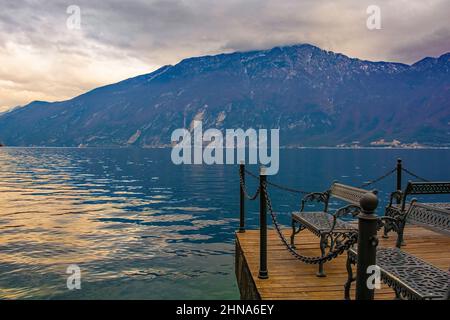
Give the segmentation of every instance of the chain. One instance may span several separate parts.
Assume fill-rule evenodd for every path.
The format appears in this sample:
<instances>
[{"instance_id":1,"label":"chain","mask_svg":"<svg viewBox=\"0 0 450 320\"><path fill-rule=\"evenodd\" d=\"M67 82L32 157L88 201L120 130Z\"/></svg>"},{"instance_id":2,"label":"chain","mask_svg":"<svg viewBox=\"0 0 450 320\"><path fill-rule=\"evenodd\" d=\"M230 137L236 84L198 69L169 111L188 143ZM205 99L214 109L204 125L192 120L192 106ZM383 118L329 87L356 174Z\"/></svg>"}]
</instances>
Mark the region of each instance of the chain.
<instances>
[{"instance_id":1,"label":"chain","mask_svg":"<svg viewBox=\"0 0 450 320\"><path fill-rule=\"evenodd\" d=\"M267 184L282 190L296 194L308 194L312 193L312 192L296 189L295 189L288 187L282 186L272 182L267 181Z\"/></svg>"},{"instance_id":2,"label":"chain","mask_svg":"<svg viewBox=\"0 0 450 320\"><path fill-rule=\"evenodd\" d=\"M297 259L305 263L310 264L317 264L329 261L335 258L350 248L354 244L357 242L357 233L350 232L348 235L348 239L341 245L337 245L335 249L324 256L311 257L302 255L297 252L290 244L282 232L281 228L278 222L275 214L273 210L272 203L269 195L267 191L267 182L263 185L263 189L262 191L266 198L267 206L269 210L274 226L281 240L291 254Z\"/></svg>"},{"instance_id":3,"label":"chain","mask_svg":"<svg viewBox=\"0 0 450 320\"><path fill-rule=\"evenodd\" d=\"M245 173L246 173L256 179L260 179L258 178L260 177L250 171L246 169L245 168Z\"/></svg>"},{"instance_id":4,"label":"chain","mask_svg":"<svg viewBox=\"0 0 450 320\"><path fill-rule=\"evenodd\" d=\"M407 169L406 168L402 168L403 171L412 176L424 182L430 182L430 180L428 180L417 175L413 173Z\"/></svg>"},{"instance_id":5,"label":"chain","mask_svg":"<svg viewBox=\"0 0 450 320\"><path fill-rule=\"evenodd\" d=\"M301 190L300 189L296 189L284 186L271 182L267 182L267 184L282 190L297 194L308 194L313 192ZM246 169L245 168L245 173L257 179L259 179L259 177Z\"/></svg>"},{"instance_id":6,"label":"chain","mask_svg":"<svg viewBox=\"0 0 450 320\"><path fill-rule=\"evenodd\" d=\"M390 171L376 179L369 181L359 186L359 188L363 188L374 184L388 177L398 170L395 167L394 169Z\"/></svg>"},{"instance_id":7,"label":"chain","mask_svg":"<svg viewBox=\"0 0 450 320\"><path fill-rule=\"evenodd\" d=\"M244 194L247 199L252 201L256 199L259 195L260 191L260 187L258 187L254 195L252 196L249 195L246 188L245 184L244 179L241 173L240 174L240 184Z\"/></svg>"},{"instance_id":8,"label":"chain","mask_svg":"<svg viewBox=\"0 0 450 320\"><path fill-rule=\"evenodd\" d=\"M307 191L284 186L272 182L266 181L267 184L279 189L282 190L292 193L297 194L302 194L304 195L312 193L311 191ZM388 177L394 173L398 169L394 168L378 178L367 182L360 185L359 188L363 188L374 184ZM246 169L245 168L245 173L255 178L255 179L259 179L259 177ZM419 180L428 181L426 180L416 176ZM409 174L413 175L412 173Z\"/></svg>"}]
</instances>

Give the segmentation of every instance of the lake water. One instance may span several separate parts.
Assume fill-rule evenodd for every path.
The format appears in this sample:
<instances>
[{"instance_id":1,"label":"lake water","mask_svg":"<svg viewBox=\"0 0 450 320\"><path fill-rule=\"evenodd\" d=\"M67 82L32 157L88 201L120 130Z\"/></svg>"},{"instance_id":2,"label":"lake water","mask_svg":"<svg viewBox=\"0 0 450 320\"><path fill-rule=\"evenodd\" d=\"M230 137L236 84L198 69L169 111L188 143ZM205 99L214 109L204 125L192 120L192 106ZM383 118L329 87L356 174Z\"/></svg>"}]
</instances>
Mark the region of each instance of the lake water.
<instances>
[{"instance_id":1,"label":"lake water","mask_svg":"<svg viewBox=\"0 0 450 320\"><path fill-rule=\"evenodd\" d=\"M234 276L234 232L238 226L239 204L239 179L236 166L175 166L170 162L170 149L66 149L0 148L0 298L65 299L93 298L122 299L238 299L239 295ZM324 191L333 180L356 185L381 175L394 167L398 157L402 158L408 169L430 180L450 180L450 150L364 150L302 149L298 150L281 150L279 174L268 180L302 189ZM300 200L298 195L272 190L272 200L282 222L289 223L289 212L298 208ZM67 266L77 264L81 269L81 290L67 290ZM381 208L385 205L389 192L393 191L396 179L392 176L373 186L380 191ZM257 228L258 208L256 203L247 203L247 226ZM253 190L256 184L248 177L249 189ZM250 170L257 172L257 167L253 166Z\"/></svg>"}]
</instances>

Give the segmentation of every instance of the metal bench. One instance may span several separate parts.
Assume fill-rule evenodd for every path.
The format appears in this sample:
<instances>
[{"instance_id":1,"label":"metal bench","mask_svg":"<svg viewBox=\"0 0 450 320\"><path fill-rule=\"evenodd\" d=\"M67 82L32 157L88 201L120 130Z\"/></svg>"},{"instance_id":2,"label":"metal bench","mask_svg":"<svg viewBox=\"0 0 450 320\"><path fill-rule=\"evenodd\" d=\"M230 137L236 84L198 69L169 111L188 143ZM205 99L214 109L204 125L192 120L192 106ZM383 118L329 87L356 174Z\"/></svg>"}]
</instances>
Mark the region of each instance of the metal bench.
<instances>
[{"instance_id":1,"label":"metal bench","mask_svg":"<svg viewBox=\"0 0 450 320\"><path fill-rule=\"evenodd\" d=\"M401 241L397 240L396 248L378 248L376 254L376 261L377 265L380 269L381 280L394 290L398 299L449 299L449 288L450 278L449 273L438 268L400 249ZM414 222L440 231L450 235L450 216L447 211L437 208L418 203L413 201L404 217L383 217L379 219L379 230L383 225L382 220L389 221L395 228L399 235L399 240L402 236L405 222ZM355 265L357 260L357 248L350 248L348 252L347 265L348 279L345 285L345 298L349 300L351 283L356 279L353 276L352 265Z\"/></svg>"},{"instance_id":2,"label":"metal bench","mask_svg":"<svg viewBox=\"0 0 450 320\"><path fill-rule=\"evenodd\" d=\"M292 215L292 233L290 241L293 248L295 248L295 236L302 230L307 229L320 238L319 246L321 251L321 257L325 256L327 248L330 251L334 250L337 246L341 245L343 240L347 238L350 233L358 233L357 227L340 219L346 215L351 215L354 217L360 213L359 201L369 191L362 189L334 182L328 191L322 192L311 193L307 195L302 199L300 212L294 212ZM348 202L350 204L337 210L332 214L328 213L329 199L334 198ZM325 205L323 211L313 212L309 211L305 213L305 203L314 201L321 202ZM326 276L324 271L323 262L319 264L317 276L322 277Z\"/></svg>"},{"instance_id":3,"label":"metal bench","mask_svg":"<svg viewBox=\"0 0 450 320\"><path fill-rule=\"evenodd\" d=\"M403 211L407 210L407 200L408 196L413 195L429 195L446 194L450 194L450 182L415 182L409 181L403 193L400 189L392 193L391 192L390 201L388 207L394 207ZM446 209L450 209L450 203L429 203L429 205L433 205L442 208ZM394 200L398 200L396 201L400 204L394 204Z\"/></svg>"},{"instance_id":4,"label":"metal bench","mask_svg":"<svg viewBox=\"0 0 450 320\"><path fill-rule=\"evenodd\" d=\"M444 233L450 236L450 211L438 207L420 203L413 200L407 213L405 222L423 226L431 229L437 232Z\"/></svg>"},{"instance_id":5,"label":"metal bench","mask_svg":"<svg viewBox=\"0 0 450 320\"><path fill-rule=\"evenodd\" d=\"M397 241L396 245L399 249L404 243L403 238L404 228L407 223L419 225L432 230L436 232L445 234L450 236L450 211L428 204L419 203L414 198L408 208L405 214L400 214L395 218L399 221L397 233Z\"/></svg>"},{"instance_id":6,"label":"metal bench","mask_svg":"<svg viewBox=\"0 0 450 320\"><path fill-rule=\"evenodd\" d=\"M450 278L449 273L438 268L420 259L397 248L378 248L376 264L380 269L380 276L381 280L393 289L398 299L405 299L412 300L449 299L449 284ZM345 285L345 298L350 300L350 291L351 283L356 279L353 277L352 266L356 264L357 254L357 248L353 248L348 251L347 267L348 275L348 279Z\"/></svg>"},{"instance_id":7,"label":"metal bench","mask_svg":"<svg viewBox=\"0 0 450 320\"><path fill-rule=\"evenodd\" d=\"M399 190L391 193L389 203L385 210L385 216L392 217L399 217L404 220L405 216L409 209L409 204L406 203L408 195L427 195L446 194L450 194L450 182L408 182L404 192ZM424 203L422 204L428 207L434 207L440 210L447 211L450 215L450 203L440 203ZM389 232L392 231L392 224L387 223L384 228L384 237L387 238ZM403 241L402 236L399 241ZM414 224L413 220L410 221Z\"/></svg>"}]
</instances>

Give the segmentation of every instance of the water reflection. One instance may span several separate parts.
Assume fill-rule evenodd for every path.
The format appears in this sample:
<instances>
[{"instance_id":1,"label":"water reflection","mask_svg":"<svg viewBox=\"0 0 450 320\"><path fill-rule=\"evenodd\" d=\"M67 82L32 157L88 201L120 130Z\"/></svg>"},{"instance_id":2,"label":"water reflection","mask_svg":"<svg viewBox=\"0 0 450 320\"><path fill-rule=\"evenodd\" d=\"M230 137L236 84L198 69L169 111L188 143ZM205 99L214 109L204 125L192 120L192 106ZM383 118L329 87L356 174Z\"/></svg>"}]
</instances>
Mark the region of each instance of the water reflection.
<instances>
[{"instance_id":1,"label":"water reflection","mask_svg":"<svg viewBox=\"0 0 450 320\"><path fill-rule=\"evenodd\" d=\"M95 293L98 289L118 286L123 282L113 296L117 298L158 298L161 293L157 290L158 286L165 287L167 298L201 298L208 294L208 290L197 288L198 295L192 295L187 291L183 294L177 286L168 284L174 281L188 282L193 277L215 278L220 282L234 283L230 264L232 249L231 238L215 239L214 231L206 230L218 226L232 234L234 219L224 214L224 208L212 207L203 197L205 191L201 185L208 183L201 171L190 175L183 169L179 177L168 175L167 163L162 161L162 157L151 152L138 151L139 155L118 150L25 149L3 149L0 153L0 217L0 298L85 297L111 298L111 292L102 296ZM70 264L79 264L82 269L83 291L70 293L65 286L65 268ZM235 285L228 285L220 290L220 298L237 298ZM138 282L147 282L146 287ZM213 174L215 184L219 183ZM182 182L188 180L194 183Z\"/></svg>"},{"instance_id":2,"label":"water reflection","mask_svg":"<svg viewBox=\"0 0 450 320\"><path fill-rule=\"evenodd\" d=\"M236 166L173 166L170 161L170 150L108 149L61 149L1 148L0 153L0 298L109 298L178 299L239 298L234 277L233 254L234 231L237 227L238 201L238 179ZM281 166L279 175L269 178L273 181L304 189L323 190L335 179L355 185L380 175L395 164L396 157L402 156L410 169L432 179L449 179L450 152L446 150L284 150L281 154ZM300 200L299 196L274 191L272 197L283 222L288 225L290 212L298 207ZM78 264L82 271L82 291L69 291L66 287L66 267L71 264ZM249 227L256 227L258 219L258 203L247 203L247 215ZM383 206L394 183L392 179L378 185ZM248 179L249 189L255 189L256 182ZM332 206L336 207L340 204L333 201Z\"/></svg>"}]
</instances>

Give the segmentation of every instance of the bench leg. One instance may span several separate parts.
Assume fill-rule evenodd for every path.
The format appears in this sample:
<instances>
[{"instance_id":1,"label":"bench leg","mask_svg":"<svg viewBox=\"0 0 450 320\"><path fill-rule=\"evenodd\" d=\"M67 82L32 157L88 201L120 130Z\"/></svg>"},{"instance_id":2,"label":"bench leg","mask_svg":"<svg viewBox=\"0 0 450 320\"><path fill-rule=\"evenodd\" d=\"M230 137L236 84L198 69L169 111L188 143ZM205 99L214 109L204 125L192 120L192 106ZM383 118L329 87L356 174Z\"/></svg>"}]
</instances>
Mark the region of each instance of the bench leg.
<instances>
[{"instance_id":1,"label":"bench leg","mask_svg":"<svg viewBox=\"0 0 450 320\"><path fill-rule=\"evenodd\" d=\"M404 237L403 238L404 233L404 229L405 225L403 222L400 226L399 231L398 229L398 234L396 244L397 249L398 248L402 248L400 247L405 246Z\"/></svg>"},{"instance_id":2,"label":"bench leg","mask_svg":"<svg viewBox=\"0 0 450 320\"><path fill-rule=\"evenodd\" d=\"M292 248L295 249L295 235L297 234L304 229L300 223L293 219L292 220L292 233L290 239L290 243ZM297 227L297 223L298 225L298 230Z\"/></svg>"},{"instance_id":3,"label":"bench leg","mask_svg":"<svg viewBox=\"0 0 450 320\"><path fill-rule=\"evenodd\" d=\"M326 234L322 234L320 238L320 243L321 257L325 256L325 251L327 247L327 236ZM324 262L321 262L319 265L319 269L316 275L319 277L326 277L326 275L324 271Z\"/></svg>"},{"instance_id":4,"label":"bench leg","mask_svg":"<svg viewBox=\"0 0 450 320\"><path fill-rule=\"evenodd\" d=\"M389 237L388 233L389 231L387 227L388 226L384 226L383 234L382 237L386 239L390 238Z\"/></svg>"},{"instance_id":5,"label":"bench leg","mask_svg":"<svg viewBox=\"0 0 450 320\"><path fill-rule=\"evenodd\" d=\"M296 228L296 224L295 220L292 220L292 233L290 239L290 243L292 248L295 248L295 240Z\"/></svg>"},{"instance_id":6,"label":"bench leg","mask_svg":"<svg viewBox=\"0 0 450 320\"><path fill-rule=\"evenodd\" d=\"M350 296L350 292L352 283L353 282L357 279L353 276L353 272L352 267L353 262L350 256L349 255L347 256L346 267L348 275L347 281L344 286L344 296L345 300L351 300Z\"/></svg>"}]
</instances>

